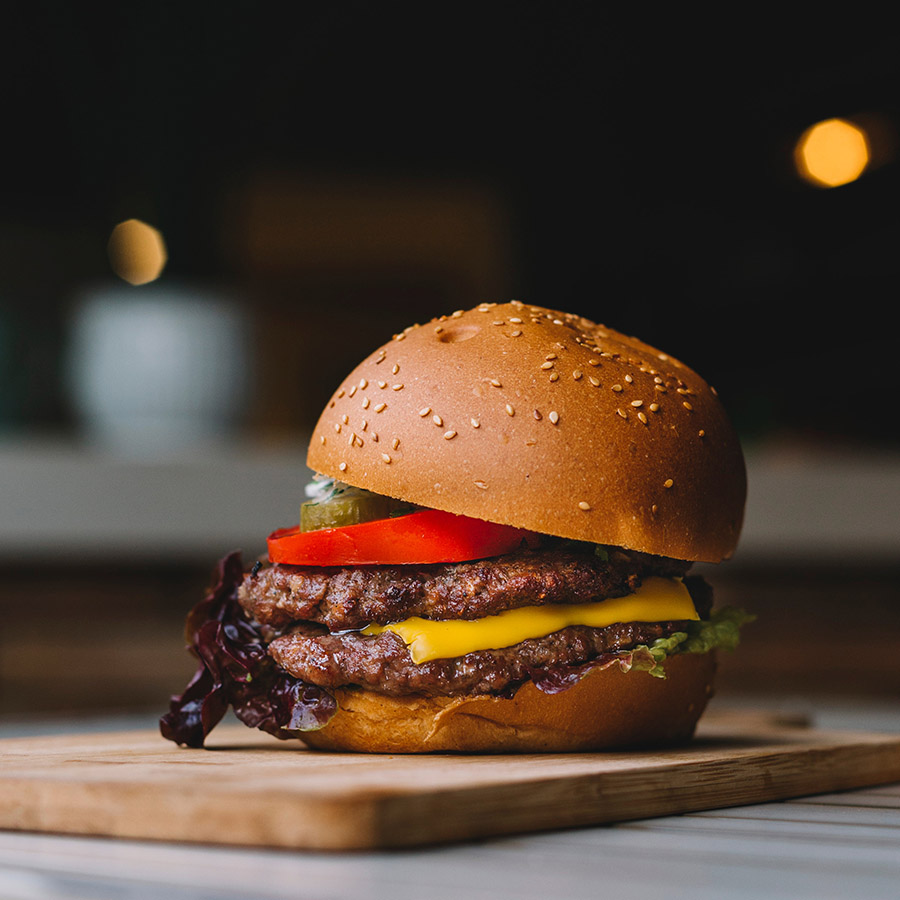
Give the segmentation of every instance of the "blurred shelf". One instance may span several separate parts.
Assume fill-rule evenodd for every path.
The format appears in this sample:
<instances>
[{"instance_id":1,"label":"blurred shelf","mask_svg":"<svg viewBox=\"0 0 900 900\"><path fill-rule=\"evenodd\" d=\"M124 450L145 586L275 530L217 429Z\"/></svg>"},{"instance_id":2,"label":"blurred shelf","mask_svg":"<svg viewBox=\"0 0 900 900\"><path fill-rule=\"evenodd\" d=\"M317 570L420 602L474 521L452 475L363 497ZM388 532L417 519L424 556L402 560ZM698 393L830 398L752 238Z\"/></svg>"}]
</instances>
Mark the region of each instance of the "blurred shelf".
<instances>
[{"instance_id":1,"label":"blurred shelf","mask_svg":"<svg viewBox=\"0 0 900 900\"><path fill-rule=\"evenodd\" d=\"M274 447L233 444L166 458L144 459L126 458L63 440L8 439L0 444L0 561L11 562L46 558L92 560L208 559L240 547L248 558L264 551L265 536L275 528L295 523L304 488L311 474L305 464L305 441ZM796 449L774 447L754 449L747 453L749 492L744 530L735 563L800 560L819 563L848 558L895 564L900 561L900 454Z\"/></svg>"},{"instance_id":2,"label":"blurred shelf","mask_svg":"<svg viewBox=\"0 0 900 900\"><path fill-rule=\"evenodd\" d=\"M233 549L244 549L246 559L265 551L265 536L276 528L296 523L304 487L311 474L305 463L306 441L272 448L237 444L211 447L189 453L145 459L125 457L65 441L39 440L0 442L0 561L48 560L48 550L55 561L143 561L161 558L180 562L216 558Z\"/></svg>"}]
</instances>

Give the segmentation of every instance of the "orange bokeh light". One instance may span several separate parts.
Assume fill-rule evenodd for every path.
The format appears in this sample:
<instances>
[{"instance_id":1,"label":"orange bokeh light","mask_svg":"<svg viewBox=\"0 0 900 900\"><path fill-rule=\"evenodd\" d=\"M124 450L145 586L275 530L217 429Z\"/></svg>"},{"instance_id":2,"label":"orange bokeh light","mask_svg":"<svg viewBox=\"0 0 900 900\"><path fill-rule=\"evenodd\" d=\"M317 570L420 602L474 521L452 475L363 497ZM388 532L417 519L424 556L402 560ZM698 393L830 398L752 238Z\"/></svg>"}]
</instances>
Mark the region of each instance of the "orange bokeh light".
<instances>
[{"instance_id":1,"label":"orange bokeh light","mask_svg":"<svg viewBox=\"0 0 900 900\"><path fill-rule=\"evenodd\" d=\"M863 129L847 120L835 118L818 122L805 131L795 146L795 162L798 172L803 178L820 187L836 187L857 180L869 164L870 156L869 140Z\"/></svg>"},{"instance_id":2,"label":"orange bokeh light","mask_svg":"<svg viewBox=\"0 0 900 900\"><path fill-rule=\"evenodd\" d=\"M136 219L129 219L118 224L112 231L108 245L110 264L117 275L132 285L140 285L153 281L159 277L167 262L167 252L165 243L161 234L156 228Z\"/></svg>"}]
</instances>

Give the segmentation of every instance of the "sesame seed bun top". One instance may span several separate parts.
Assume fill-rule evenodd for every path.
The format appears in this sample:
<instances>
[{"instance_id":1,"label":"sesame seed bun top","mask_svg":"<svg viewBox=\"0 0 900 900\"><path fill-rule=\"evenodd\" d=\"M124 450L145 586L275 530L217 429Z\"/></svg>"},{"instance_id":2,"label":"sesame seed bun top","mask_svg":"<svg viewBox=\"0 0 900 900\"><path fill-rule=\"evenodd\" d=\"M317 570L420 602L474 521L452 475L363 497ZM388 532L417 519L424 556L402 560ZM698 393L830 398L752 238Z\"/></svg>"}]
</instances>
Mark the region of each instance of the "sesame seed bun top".
<instances>
[{"instance_id":1,"label":"sesame seed bun top","mask_svg":"<svg viewBox=\"0 0 900 900\"><path fill-rule=\"evenodd\" d=\"M567 538L613 545L686 560L717 562L733 554L741 528L746 491L745 469L739 441L715 392L701 377L676 359L644 343L581 317L516 302L482 305L406 329L359 364L337 390L315 426L307 464L316 471L360 487L422 505Z\"/></svg>"}]
</instances>

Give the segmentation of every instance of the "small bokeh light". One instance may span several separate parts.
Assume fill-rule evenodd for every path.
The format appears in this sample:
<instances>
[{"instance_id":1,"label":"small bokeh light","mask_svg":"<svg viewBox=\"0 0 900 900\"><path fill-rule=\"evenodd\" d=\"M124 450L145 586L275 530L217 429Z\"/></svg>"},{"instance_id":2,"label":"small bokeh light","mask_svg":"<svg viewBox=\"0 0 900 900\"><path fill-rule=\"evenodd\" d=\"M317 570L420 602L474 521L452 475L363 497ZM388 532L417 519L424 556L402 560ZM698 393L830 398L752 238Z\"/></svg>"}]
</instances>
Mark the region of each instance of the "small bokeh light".
<instances>
[{"instance_id":1,"label":"small bokeh light","mask_svg":"<svg viewBox=\"0 0 900 900\"><path fill-rule=\"evenodd\" d=\"M167 263L167 252L163 237L157 229L137 219L129 219L118 224L113 230L108 243L108 251L110 263L114 272L124 280L133 285L142 285L153 281L159 277Z\"/></svg>"},{"instance_id":2,"label":"small bokeh light","mask_svg":"<svg viewBox=\"0 0 900 900\"><path fill-rule=\"evenodd\" d=\"M844 119L833 118L818 123L810 127L802 134L795 147L795 162L798 172L802 177L816 186L829 188L847 184L859 178L870 162L869 138L863 128Z\"/></svg>"}]
</instances>

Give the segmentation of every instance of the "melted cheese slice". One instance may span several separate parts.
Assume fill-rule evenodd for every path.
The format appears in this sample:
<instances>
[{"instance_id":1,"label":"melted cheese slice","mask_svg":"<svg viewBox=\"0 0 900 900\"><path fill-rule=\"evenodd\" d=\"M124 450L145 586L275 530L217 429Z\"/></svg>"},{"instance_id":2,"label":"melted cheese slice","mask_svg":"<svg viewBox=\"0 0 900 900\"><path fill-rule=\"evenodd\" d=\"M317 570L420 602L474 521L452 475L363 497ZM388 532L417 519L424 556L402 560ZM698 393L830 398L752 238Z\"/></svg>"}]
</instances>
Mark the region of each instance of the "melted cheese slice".
<instances>
[{"instance_id":1,"label":"melted cheese slice","mask_svg":"<svg viewBox=\"0 0 900 900\"><path fill-rule=\"evenodd\" d=\"M680 620L695 620L699 618L689 593L681 580L654 576L646 579L637 591L627 596L585 604L529 606L510 610L476 620L432 620L416 617L383 626L369 625L361 633L374 636L388 630L398 634L408 646L413 660L417 664L433 659L458 657L474 651L508 647L530 638L542 637L569 626L580 625L600 628L623 622L650 622Z\"/></svg>"}]
</instances>

